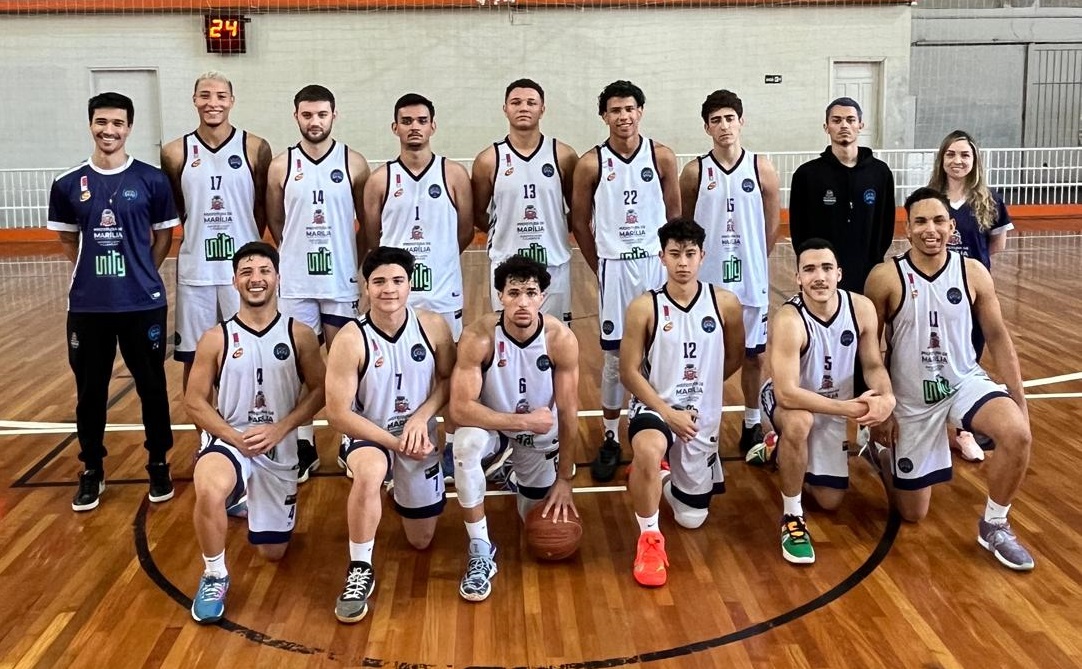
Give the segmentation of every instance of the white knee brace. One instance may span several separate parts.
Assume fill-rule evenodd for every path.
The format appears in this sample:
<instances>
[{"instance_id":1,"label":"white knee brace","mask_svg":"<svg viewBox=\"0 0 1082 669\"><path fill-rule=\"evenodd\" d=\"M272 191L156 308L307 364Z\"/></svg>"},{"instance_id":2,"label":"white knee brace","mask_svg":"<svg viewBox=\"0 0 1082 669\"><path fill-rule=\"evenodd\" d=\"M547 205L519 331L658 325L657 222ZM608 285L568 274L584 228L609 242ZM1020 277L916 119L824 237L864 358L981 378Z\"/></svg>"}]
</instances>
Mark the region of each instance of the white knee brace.
<instances>
[{"instance_id":1,"label":"white knee brace","mask_svg":"<svg viewBox=\"0 0 1082 669\"><path fill-rule=\"evenodd\" d=\"M708 516L708 509L700 509L692 507L677 499L672 495L671 488L671 480L666 480L663 485L663 489L664 497L672 509L674 514L674 518L679 525L687 529L697 529L703 524Z\"/></svg>"},{"instance_id":2,"label":"white knee brace","mask_svg":"<svg viewBox=\"0 0 1082 669\"><path fill-rule=\"evenodd\" d=\"M459 427L455 434L453 453L455 469L454 475L456 489L460 505L464 508L474 508L483 503L486 486L486 480L481 464L483 452L490 440L490 434L485 430L473 427Z\"/></svg>"}]
</instances>

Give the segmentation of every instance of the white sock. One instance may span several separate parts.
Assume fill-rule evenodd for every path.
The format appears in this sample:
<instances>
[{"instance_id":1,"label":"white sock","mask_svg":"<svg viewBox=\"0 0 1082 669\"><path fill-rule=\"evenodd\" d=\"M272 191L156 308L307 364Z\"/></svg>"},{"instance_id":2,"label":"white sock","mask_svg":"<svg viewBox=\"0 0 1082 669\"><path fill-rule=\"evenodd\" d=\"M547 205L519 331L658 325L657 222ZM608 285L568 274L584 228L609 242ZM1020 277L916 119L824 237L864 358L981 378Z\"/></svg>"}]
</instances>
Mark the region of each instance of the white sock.
<instances>
[{"instance_id":1,"label":"white sock","mask_svg":"<svg viewBox=\"0 0 1082 669\"><path fill-rule=\"evenodd\" d=\"M783 515L803 516L802 502L802 498L801 494L790 497L791 496L782 495L783 503Z\"/></svg>"},{"instance_id":2,"label":"white sock","mask_svg":"<svg viewBox=\"0 0 1082 669\"><path fill-rule=\"evenodd\" d=\"M619 418L613 419L603 418L603 436L609 436L610 432L612 440L618 440L619 428Z\"/></svg>"},{"instance_id":3,"label":"white sock","mask_svg":"<svg viewBox=\"0 0 1082 669\"><path fill-rule=\"evenodd\" d=\"M761 422L761 415L759 409L748 409L746 408L744 412L744 426L748 428L753 427Z\"/></svg>"},{"instance_id":4,"label":"white sock","mask_svg":"<svg viewBox=\"0 0 1082 669\"><path fill-rule=\"evenodd\" d=\"M1000 523L1005 522L1011 506L1010 504L1005 505L1001 505L995 502L989 497L987 501L984 517L985 522L992 523Z\"/></svg>"},{"instance_id":5,"label":"white sock","mask_svg":"<svg viewBox=\"0 0 1082 669\"><path fill-rule=\"evenodd\" d=\"M350 560L353 562L361 561L372 565L372 558L374 550L374 539L369 541L358 543L349 540L349 546Z\"/></svg>"},{"instance_id":6,"label":"white sock","mask_svg":"<svg viewBox=\"0 0 1082 669\"><path fill-rule=\"evenodd\" d=\"M303 425L297 428L297 438L298 442L305 441L314 446L315 445L314 432L314 424L309 424L307 425Z\"/></svg>"},{"instance_id":7,"label":"white sock","mask_svg":"<svg viewBox=\"0 0 1082 669\"><path fill-rule=\"evenodd\" d=\"M659 527L659 512L655 512L654 514L646 518L640 516L636 514L636 519L640 529L640 533L644 533L648 531L658 531Z\"/></svg>"},{"instance_id":8,"label":"white sock","mask_svg":"<svg viewBox=\"0 0 1082 669\"><path fill-rule=\"evenodd\" d=\"M465 521L465 524L469 538L471 539L480 539L491 545L487 525L487 520L484 516L481 520L474 522Z\"/></svg>"},{"instance_id":9,"label":"white sock","mask_svg":"<svg viewBox=\"0 0 1082 669\"><path fill-rule=\"evenodd\" d=\"M218 578L223 578L228 575L225 560L225 550L216 556L211 557L203 556L205 567L205 573Z\"/></svg>"}]
</instances>

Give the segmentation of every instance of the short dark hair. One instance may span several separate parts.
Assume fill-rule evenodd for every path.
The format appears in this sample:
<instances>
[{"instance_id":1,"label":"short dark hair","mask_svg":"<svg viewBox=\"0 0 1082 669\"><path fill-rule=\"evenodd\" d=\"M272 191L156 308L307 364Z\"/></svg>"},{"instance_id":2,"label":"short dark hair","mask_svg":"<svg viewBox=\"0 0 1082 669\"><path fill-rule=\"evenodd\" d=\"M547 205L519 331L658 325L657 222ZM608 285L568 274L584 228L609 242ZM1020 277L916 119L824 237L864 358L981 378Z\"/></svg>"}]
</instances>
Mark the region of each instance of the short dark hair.
<instances>
[{"instance_id":1,"label":"short dark hair","mask_svg":"<svg viewBox=\"0 0 1082 669\"><path fill-rule=\"evenodd\" d=\"M517 88L527 88L536 91L540 97L542 104L545 99L545 94L543 89L540 84L533 80L528 78L520 78L507 85L505 92L505 102L512 91Z\"/></svg>"},{"instance_id":2,"label":"short dark hair","mask_svg":"<svg viewBox=\"0 0 1082 669\"><path fill-rule=\"evenodd\" d=\"M97 109L121 109L126 112L128 126L132 125L134 118L134 104L130 98L119 93L113 92L104 92L91 97L88 102L88 121L93 122L94 114Z\"/></svg>"},{"instance_id":3,"label":"short dark hair","mask_svg":"<svg viewBox=\"0 0 1082 669\"><path fill-rule=\"evenodd\" d=\"M398 112L405 107L417 105L424 105L429 111L430 120L434 119L435 115L435 111L433 102L422 95L415 93L407 93L399 98L396 102L394 108L394 121L397 122L398 118Z\"/></svg>"},{"instance_id":4,"label":"short dark hair","mask_svg":"<svg viewBox=\"0 0 1082 669\"><path fill-rule=\"evenodd\" d=\"M261 256L270 259L276 272L279 272L279 252L271 245L262 241L253 241L245 244L234 253L232 260L233 271L236 273L240 263L244 259L253 256Z\"/></svg>"},{"instance_id":5,"label":"short dark hair","mask_svg":"<svg viewBox=\"0 0 1082 669\"><path fill-rule=\"evenodd\" d=\"M551 277L545 266L535 260L519 255L514 255L500 263L494 271L494 286L498 292L503 292L508 278L524 282L532 279L536 280L541 291L546 291L550 284Z\"/></svg>"},{"instance_id":6,"label":"short dark hair","mask_svg":"<svg viewBox=\"0 0 1082 669\"><path fill-rule=\"evenodd\" d=\"M327 88L321 85L315 84L309 84L298 91L294 98L295 111L301 102L320 102L325 101L330 103L331 111L335 111L335 98L332 92Z\"/></svg>"},{"instance_id":7,"label":"short dark hair","mask_svg":"<svg viewBox=\"0 0 1082 669\"><path fill-rule=\"evenodd\" d=\"M630 97L634 98L638 107L644 107L646 99L642 89L631 82L626 80L617 80L606 86L600 94L598 98L598 111L599 115L603 115L607 109L607 102L612 98L619 98Z\"/></svg>"},{"instance_id":8,"label":"short dark hair","mask_svg":"<svg viewBox=\"0 0 1082 669\"><path fill-rule=\"evenodd\" d=\"M920 187L911 193L906 199L904 203L904 208L908 217L913 206L918 202L930 199L936 200L943 204L949 215L950 209L950 204L946 195L940 191L929 187Z\"/></svg>"},{"instance_id":9,"label":"short dark hair","mask_svg":"<svg viewBox=\"0 0 1082 669\"><path fill-rule=\"evenodd\" d=\"M679 217L671 220L659 228L657 232L661 248L664 249L669 241L684 242L690 242L703 249L706 234L704 228L691 218L683 218Z\"/></svg>"},{"instance_id":10,"label":"short dark hair","mask_svg":"<svg viewBox=\"0 0 1082 669\"><path fill-rule=\"evenodd\" d=\"M796 256L798 270L800 257L804 252L812 250L828 250L833 254L836 266L838 263L838 254L833 244L829 241L823 238L813 237L802 242L797 249Z\"/></svg>"},{"instance_id":11,"label":"short dark hair","mask_svg":"<svg viewBox=\"0 0 1082 669\"><path fill-rule=\"evenodd\" d=\"M701 107L701 114L704 124L708 122L710 116L716 111L726 108L732 108L736 113L738 118L742 118L743 114L743 107L741 99L732 91L725 89L715 91L708 95Z\"/></svg>"},{"instance_id":12,"label":"short dark hair","mask_svg":"<svg viewBox=\"0 0 1082 669\"><path fill-rule=\"evenodd\" d=\"M832 108L838 106L856 108L858 119L862 121L862 109L858 102L851 98L846 96L843 96L835 99L828 104L825 110L825 120L829 122L830 112Z\"/></svg>"},{"instance_id":13,"label":"short dark hair","mask_svg":"<svg viewBox=\"0 0 1082 669\"><path fill-rule=\"evenodd\" d=\"M363 277L366 282L374 271L381 266L394 264L403 268L408 276L412 276L415 260L414 256L408 251L399 247L379 246L368 254L362 263L361 271Z\"/></svg>"}]
</instances>

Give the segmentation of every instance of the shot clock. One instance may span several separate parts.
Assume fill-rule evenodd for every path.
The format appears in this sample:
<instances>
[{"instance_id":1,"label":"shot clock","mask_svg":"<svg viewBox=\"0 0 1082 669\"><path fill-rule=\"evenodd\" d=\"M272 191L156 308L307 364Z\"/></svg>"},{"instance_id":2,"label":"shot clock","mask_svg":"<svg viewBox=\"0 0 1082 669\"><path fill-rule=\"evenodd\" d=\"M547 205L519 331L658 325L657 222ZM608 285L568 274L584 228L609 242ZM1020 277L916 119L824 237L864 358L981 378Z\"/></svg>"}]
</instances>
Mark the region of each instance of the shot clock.
<instances>
[{"instance_id":1,"label":"shot clock","mask_svg":"<svg viewBox=\"0 0 1082 669\"><path fill-rule=\"evenodd\" d=\"M246 30L248 19L241 14L207 13L204 16L204 30L207 53L232 54L246 53Z\"/></svg>"}]
</instances>

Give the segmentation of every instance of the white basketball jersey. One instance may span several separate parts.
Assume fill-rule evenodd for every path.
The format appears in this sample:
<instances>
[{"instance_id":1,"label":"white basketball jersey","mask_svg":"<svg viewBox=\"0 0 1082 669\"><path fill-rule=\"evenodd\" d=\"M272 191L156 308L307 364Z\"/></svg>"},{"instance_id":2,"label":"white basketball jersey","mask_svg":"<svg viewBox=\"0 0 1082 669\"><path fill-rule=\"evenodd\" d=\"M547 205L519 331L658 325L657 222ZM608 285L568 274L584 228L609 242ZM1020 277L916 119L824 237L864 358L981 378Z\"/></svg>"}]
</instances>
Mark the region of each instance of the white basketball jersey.
<instances>
[{"instance_id":1,"label":"white basketball jersey","mask_svg":"<svg viewBox=\"0 0 1082 669\"><path fill-rule=\"evenodd\" d=\"M730 172L726 171L711 153L699 157L699 185L694 218L706 231L705 249L706 257L700 271L700 279L720 286L734 293L743 306L765 307L769 305L769 280L767 262L765 223L762 195L755 154L742 150L741 156Z\"/></svg>"},{"instance_id":2,"label":"white basketball jersey","mask_svg":"<svg viewBox=\"0 0 1082 669\"><path fill-rule=\"evenodd\" d=\"M366 316L357 321L363 335L366 354L364 368L360 370L355 408L356 412L396 436L400 435L405 424L431 393L436 374L434 349L424 334L414 309L407 309L406 321L398 332L386 333L379 330Z\"/></svg>"},{"instance_id":3,"label":"white basketball jersey","mask_svg":"<svg viewBox=\"0 0 1082 669\"><path fill-rule=\"evenodd\" d=\"M723 401L722 393L725 353L723 323L711 283L699 282L699 291L687 307L680 306L670 298L665 288L650 291L653 300L655 325L643 362L642 374L662 399L671 406L697 409L704 420L716 415L719 420ZM631 402L633 410L641 409L644 404L634 397Z\"/></svg>"},{"instance_id":4,"label":"white basketball jersey","mask_svg":"<svg viewBox=\"0 0 1082 669\"><path fill-rule=\"evenodd\" d=\"M627 160L612 150L607 142L597 147L599 166L599 180L594 195L593 227L598 257L606 259L631 259L655 256L661 251L657 231L666 221L666 212L652 139L641 137L640 145L633 156Z\"/></svg>"},{"instance_id":5,"label":"white basketball jersey","mask_svg":"<svg viewBox=\"0 0 1082 669\"><path fill-rule=\"evenodd\" d=\"M253 172L246 151L247 133L234 128L229 138L216 149L209 148L194 131L183 137L184 153L180 181L186 209L183 240L178 253L177 283L187 285L229 285L233 279L232 258L235 251L246 243L260 239L254 215L255 190Z\"/></svg>"},{"instance_id":6,"label":"white basketball jersey","mask_svg":"<svg viewBox=\"0 0 1082 669\"><path fill-rule=\"evenodd\" d=\"M294 409L300 396L302 381L297 353L291 331L293 319L279 314L271 325L261 332L252 331L235 316L221 325L225 334L225 344L221 367L217 380L217 407L220 414L231 427L242 432L252 426L279 422ZM266 455L271 460L289 465L296 464L296 434L294 430Z\"/></svg>"},{"instance_id":7,"label":"white basketball jersey","mask_svg":"<svg viewBox=\"0 0 1082 669\"><path fill-rule=\"evenodd\" d=\"M507 138L494 144L497 160L492 196L489 208L488 253L493 265L515 255L522 255L547 266L558 266L569 263L571 256L562 180L557 159L556 140L543 137L531 156L523 156L514 149Z\"/></svg>"},{"instance_id":8,"label":"white basketball jersey","mask_svg":"<svg viewBox=\"0 0 1082 669\"><path fill-rule=\"evenodd\" d=\"M935 276L925 276L911 264L908 252L894 258L903 289L901 301L897 310L887 321L887 338L890 354L890 375L898 403L896 411L899 415L916 415L952 395L963 380L983 372L977 363L975 350L972 343L973 318L963 257L955 252L948 252L946 264Z\"/></svg>"},{"instance_id":9,"label":"white basketball jersey","mask_svg":"<svg viewBox=\"0 0 1082 669\"><path fill-rule=\"evenodd\" d=\"M807 342L801 352L799 387L810 390L830 399L848 400L853 398L854 378L856 367L859 333L851 297L847 291L838 290L839 301L836 312L825 322L809 311L801 295L790 298L786 303L795 307L802 318L807 336Z\"/></svg>"},{"instance_id":10,"label":"white basketball jersey","mask_svg":"<svg viewBox=\"0 0 1082 669\"><path fill-rule=\"evenodd\" d=\"M493 358L487 368L482 370L483 378L480 402L497 412L524 414L541 407L549 407L553 415L553 426L549 433L540 436L529 433L504 433L513 440L515 446L548 451L558 447L558 418L554 398L552 361L547 354L547 343L543 316L539 315L538 327L532 336L524 342L518 342L509 336L503 328L502 315L495 328Z\"/></svg>"},{"instance_id":11,"label":"white basketball jersey","mask_svg":"<svg viewBox=\"0 0 1082 669\"><path fill-rule=\"evenodd\" d=\"M354 221L356 217L348 161L348 147L335 141L330 149L320 160L312 160L299 145L288 148L288 164L284 186L285 216L283 239L280 246L281 262L280 295L289 298L310 298L343 301L358 299L356 238Z\"/></svg>"},{"instance_id":12,"label":"white basketball jersey","mask_svg":"<svg viewBox=\"0 0 1082 669\"><path fill-rule=\"evenodd\" d=\"M455 312L463 307L463 292L458 240L458 212L446 184L445 159L434 154L432 162L416 177L398 160L387 163L387 190L381 214L382 231L380 245L404 248L414 255L415 261L409 305L441 313Z\"/></svg>"}]
</instances>

